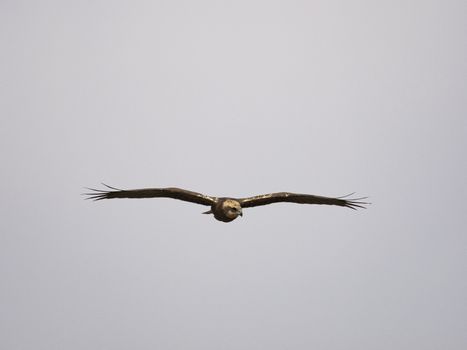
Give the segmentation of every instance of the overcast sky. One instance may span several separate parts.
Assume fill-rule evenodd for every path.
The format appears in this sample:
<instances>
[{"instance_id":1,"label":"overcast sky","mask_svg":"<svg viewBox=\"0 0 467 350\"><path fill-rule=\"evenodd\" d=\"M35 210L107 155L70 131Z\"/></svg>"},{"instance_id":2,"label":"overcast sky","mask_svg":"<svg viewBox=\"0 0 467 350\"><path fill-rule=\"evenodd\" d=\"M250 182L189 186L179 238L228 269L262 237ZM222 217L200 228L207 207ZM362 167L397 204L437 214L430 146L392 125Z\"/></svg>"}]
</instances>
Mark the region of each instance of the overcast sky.
<instances>
[{"instance_id":1,"label":"overcast sky","mask_svg":"<svg viewBox=\"0 0 467 350\"><path fill-rule=\"evenodd\" d=\"M444 0L338 1L241 1L32 1L0 0L0 349L45 349L463 349L467 348L467 157L467 6L465 1ZM246 196L283 190L338 197L352 192L370 197L371 207L357 211L339 207L280 204L244 210L244 216L226 225L200 213L208 208L169 199L86 201L81 196L84 187L100 187L101 181L120 188L176 186L216 196Z\"/></svg>"}]
</instances>

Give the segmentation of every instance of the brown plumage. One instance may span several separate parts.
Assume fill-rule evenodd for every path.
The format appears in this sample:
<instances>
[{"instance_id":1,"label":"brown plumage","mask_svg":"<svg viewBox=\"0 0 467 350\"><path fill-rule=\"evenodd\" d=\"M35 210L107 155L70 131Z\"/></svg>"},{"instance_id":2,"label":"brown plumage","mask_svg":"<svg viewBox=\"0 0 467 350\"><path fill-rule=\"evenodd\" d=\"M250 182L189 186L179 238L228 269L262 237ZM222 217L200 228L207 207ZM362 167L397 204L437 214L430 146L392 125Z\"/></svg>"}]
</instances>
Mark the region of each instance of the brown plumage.
<instances>
[{"instance_id":1,"label":"brown plumage","mask_svg":"<svg viewBox=\"0 0 467 350\"><path fill-rule=\"evenodd\" d=\"M260 206L274 203L283 202L305 204L314 204L335 205L353 209L364 208L369 203L361 201L367 198L344 199L348 196L334 198L307 194L301 194L285 192L272 193L244 198L236 198L216 197L204 195L199 193L177 188L151 188L127 190L122 190L103 184L109 189L103 190L87 188L93 192L84 194L88 196L88 199L99 200L117 198L153 198L160 197L171 198L181 200L211 207L211 209L203 214L213 214L218 221L229 222L243 215L242 210L244 208Z\"/></svg>"}]
</instances>

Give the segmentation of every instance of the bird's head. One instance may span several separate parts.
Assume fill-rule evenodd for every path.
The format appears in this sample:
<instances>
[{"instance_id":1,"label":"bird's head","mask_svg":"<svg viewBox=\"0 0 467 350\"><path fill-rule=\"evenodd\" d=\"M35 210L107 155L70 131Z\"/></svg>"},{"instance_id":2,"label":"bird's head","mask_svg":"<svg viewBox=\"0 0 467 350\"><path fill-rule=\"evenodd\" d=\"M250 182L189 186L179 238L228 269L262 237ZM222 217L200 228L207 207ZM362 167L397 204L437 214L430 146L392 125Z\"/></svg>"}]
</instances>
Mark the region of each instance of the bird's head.
<instances>
[{"instance_id":1,"label":"bird's head","mask_svg":"<svg viewBox=\"0 0 467 350\"><path fill-rule=\"evenodd\" d=\"M239 202L235 200L229 199L228 199L223 202L222 208L224 212L224 213L228 218L233 220L234 219L238 217L243 215L242 210L242 208Z\"/></svg>"}]
</instances>

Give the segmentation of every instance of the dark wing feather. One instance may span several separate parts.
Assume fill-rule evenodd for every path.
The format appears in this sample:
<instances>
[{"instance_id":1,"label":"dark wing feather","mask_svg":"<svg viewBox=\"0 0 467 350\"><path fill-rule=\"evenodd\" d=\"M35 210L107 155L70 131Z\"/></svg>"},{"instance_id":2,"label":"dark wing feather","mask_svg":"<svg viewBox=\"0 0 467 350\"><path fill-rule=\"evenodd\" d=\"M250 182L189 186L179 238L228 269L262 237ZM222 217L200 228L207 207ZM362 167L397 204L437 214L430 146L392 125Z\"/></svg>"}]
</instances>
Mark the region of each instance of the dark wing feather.
<instances>
[{"instance_id":1,"label":"dark wing feather","mask_svg":"<svg viewBox=\"0 0 467 350\"><path fill-rule=\"evenodd\" d=\"M344 199L348 196L335 198L305 194L301 194L285 192L280 192L276 193L266 194L252 197L239 199L240 204L244 208L259 206L281 202L285 202L305 204L315 204L334 205L346 207L353 209L362 208L366 207L363 205L370 204L362 201L367 198Z\"/></svg>"},{"instance_id":2,"label":"dark wing feather","mask_svg":"<svg viewBox=\"0 0 467 350\"><path fill-rule=\"evenodd\" d=\"M99 200L117 198L153 198L160 197L171 198L204 205L210 206L216 201L216 197L207 196L199 193L177 188L151 188L127 190L122 190L103 184L105 186L109 188L109 190L101 190L89 188L88 189L94 192L83 194L88 196L88 199Z\"/></svg>"}]
</instances>

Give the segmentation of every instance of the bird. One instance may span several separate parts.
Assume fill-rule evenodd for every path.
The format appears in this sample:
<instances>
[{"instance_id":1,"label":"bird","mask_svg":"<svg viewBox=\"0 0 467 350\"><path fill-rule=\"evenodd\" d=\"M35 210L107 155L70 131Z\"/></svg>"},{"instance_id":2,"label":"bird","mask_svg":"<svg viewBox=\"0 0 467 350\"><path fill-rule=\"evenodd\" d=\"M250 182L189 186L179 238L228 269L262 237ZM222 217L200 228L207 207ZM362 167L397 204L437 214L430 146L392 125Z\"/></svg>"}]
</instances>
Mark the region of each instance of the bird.
<instances>
[{"instance_id":1,"label":"bird","mask_svg":"<svg viewBox=\"0 0 467 350\"><path fill-rule=\"evenodd\" d=\"M213 214L216 220L227 223L243 216L243 209L282 202L305 204L312 204L333 205L355 209L362 208L371 203L363 202L367 197L349 199L354 193L344 196L335 198L308 194L303 194L287 192L279 192L259 195L243 198L221 197L210 196L195 192L175 187L163 188L147 188L124 190L107 185L103 183L106 189L85 188L93 192L84 193L87 197L86 199L97 200L120 198L155 198L162 197L175 199L207 206L211 208L202 214Z\"/></svg>"}]
</instances>

